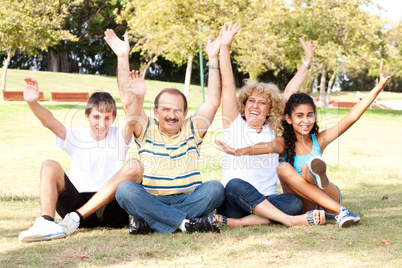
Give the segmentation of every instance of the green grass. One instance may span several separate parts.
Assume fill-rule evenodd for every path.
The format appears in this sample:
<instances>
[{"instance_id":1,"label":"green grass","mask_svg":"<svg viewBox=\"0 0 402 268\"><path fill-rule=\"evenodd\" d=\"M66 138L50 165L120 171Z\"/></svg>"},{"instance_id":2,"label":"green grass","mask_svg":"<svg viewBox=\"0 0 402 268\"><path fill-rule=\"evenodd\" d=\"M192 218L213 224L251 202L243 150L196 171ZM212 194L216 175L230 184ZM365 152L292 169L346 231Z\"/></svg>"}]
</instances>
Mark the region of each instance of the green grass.
<instances>
[{"instance_id":1,"label":"green grass","mask_svg":"<svg viewBox=\"0 0 402 268\"><path fill-rule=\"evenodd\" d=\"M55 145L54 135L42 127L39 121L34 117L25 103L0 101L0 124L1 128L0 143L0 267L72 267L87 267L108 266L121 267L144 266L210 266L215 265L231 267L279 266L302 267L362 267L401 267L401 233L402 195L401 190L402 168L401 161L402 141L402 111L369 110L350 130L328 147L324 155L328 162L330 179L339 186L343 193L344 203L362 218L359 225L345 229L338 229L334 220L323 226L287 228L281 225L239 228L224 228L220 234L191 234L175 233L167 235L158 234L134 236L127 235L127 229L109 229L105 228L79 229L75 234L64 239L47 242L25 244L18 242L18 234L30 227L40 212L39 201L39 172L42 161L53 158L69 171L70 163L68 156ZM14 80L23 86L19 78L29 75L48 85L47 77L57 80L63 78L62 87L69 88L80 80L93 86L94 91L102 86L118 96L115 78L109 77L32 72L11 70L8 79L10 88ZM222 126L220 120L215 120L203 144L201 160L201 169L203 180L220 179L220 154L213 146L214 139L221 137ZM82 108L69 104L44 102L60 121L73 118L73 125L87 125ZM319 114L320 128L324 129L336 123L348 111L331 109ZM155 92L168 85L156 81L146 82ZM199 106L200 93L193 93L198 99L190 99L193 111ZM135 156L136 150L133 146L128 155ZM118 109L118 119L123 118L123 111ZM147 101L151 102L153 97L147 95ZM191 94L200 88L193 87ZM381 244L386 239L390 244Z\"/></svg>"},{"instance_id":2,"label":"green grass","mask_svg":"<svg viewBox=\"0 0 402 268\"><path fill-rule=\"evenodd\" d=\"M116 100L116 102L121 102L118 90L116 77L111 77L95 75L61 73L23 70L19 70L9 69L7 75L6 91L22 91L25 83L23 79L26 77L31 77L39 82L39 90L44 92L45 99L51 99L51 92L80 92L82 91L92 93L98 91L108 91ZM161 89L168 87L178 88L183 91L184 85L180 83L162 82L150 80L146 80L147 90L147 98L144 103L153 103L154 99ZM199 107L202 103L201 87L197 85L191 85L190 90L190 95L189 100L190 108Z\"/></svg>"}]
</instances>

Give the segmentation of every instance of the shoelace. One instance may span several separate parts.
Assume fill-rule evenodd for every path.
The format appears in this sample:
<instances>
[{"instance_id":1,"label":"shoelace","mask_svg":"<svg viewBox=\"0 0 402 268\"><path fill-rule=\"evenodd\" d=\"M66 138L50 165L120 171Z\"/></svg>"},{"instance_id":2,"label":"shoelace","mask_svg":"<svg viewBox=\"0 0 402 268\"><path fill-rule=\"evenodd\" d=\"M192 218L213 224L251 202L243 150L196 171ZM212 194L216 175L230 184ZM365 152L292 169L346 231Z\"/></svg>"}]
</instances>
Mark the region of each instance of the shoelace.
<instances>
[{"instance_id":1,"label":"shoelace","mask_svg":"<svg viewBox=\"0 0 402 268\"><path fill-rule=\"evenodd\" d=\"M339 218L343 218L343 217L348 215L349 213L347 209L342 209L340 213L338 214L340 215L336 215L335 218L337 221Z\"/></svg>"}]
</instances>

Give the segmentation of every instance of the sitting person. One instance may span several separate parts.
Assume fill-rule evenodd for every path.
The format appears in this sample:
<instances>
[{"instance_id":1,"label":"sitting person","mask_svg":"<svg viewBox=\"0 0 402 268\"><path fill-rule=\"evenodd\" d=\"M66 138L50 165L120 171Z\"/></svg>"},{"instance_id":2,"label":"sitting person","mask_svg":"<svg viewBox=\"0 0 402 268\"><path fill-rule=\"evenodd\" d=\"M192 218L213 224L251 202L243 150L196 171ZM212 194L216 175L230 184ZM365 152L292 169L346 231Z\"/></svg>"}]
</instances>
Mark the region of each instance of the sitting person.
<instances>
[{"instance_id":1,"label":"sitting person","mask_svg":"<svg viewBox=\"0 0 402 268\"><path fill-rule=\"evenodd\" d=\"M314 208L319 209L324 209L326 214L326 218L334 218L337 220L339 229L360 223L360 217L342 205L342 197L339 188L334 184L329 181L326 164L323 158L321 157L322 153L327 146L341 135L355 123L385 87L389 79L383 67L383 62L381 59L380 72L380 80L376 87L372 89L370 93L352 108L349 113L338 122L335 126L320 132L316 120L316 107L312 98L308 95L304 93L298 93L291 96L286 104L285 112L285 119L283 120L284 130L284 142L279 145L284 161L277 168L278 173L282 186L284 192L294 194L300 197L303 201L303 210L307 211ZM270 153L274 151L273 147L278 145L271 142L260 143L251 147L236 149L231 148L221 142L220 143L222 150L235 155L252 154L263 154Z\"/></svg>"},{"instance_id":2,"label":"sitting person","mask_svg":"<svg viewBox=\"0 0 402 268\"><path fill-rule=\"evenodd\" d=\"M224 190L222 185L217 181L202 182L198 162L202 142L220 104L220 76L218 66L219 43L220 37L213 41L211 35L208 40L207 49L210 64L207 101L200 106L193 116L186 119L188 110L186 97L179 89L169 88L164 89L155 97L154 109L155 119L150 119L143 109L144 98L146 93L146 87L143 75L135 71L129 72L129 66L128 57L130 49L127 34L122 41L117 37L113 30L106 30L105 39L118 57L118 85L123 104L131 101L126 93L130 90L135 92L133 103L137 106L134 133L135 140L139 148L139 157L144 166L144 174L140 182L127 181L120 184L116 193L116 198L118 202L132 217L129 230L129 234L146 234L156 231L160 233L171 233L177 230L190 233L197 232L220 232L217 216L213 212L224 200Z\"/></svg>"},{"instance_id":3,"label":"sitting person","mask_svg":"<svg viewBox=\"0 0 402 268\"><path fill-rule=\"evenodd\" d=\"M56 144L62 149L67 152L71 159L71 167L69 176L66 175L61 165L54 160L47 160L43 163L40 175L40 194L41 216L37 218L34 225L29 229L20 233L19 240L23 242L30 242L62 238L73 233L79 226L89 228L100 226L119 228L127 225L129 220L128 215L118 204L115 199L115 193L118 185L125 180L140 181L143 171L142 165L135 159L131 159L124 163L131 141L132 134L134 127L134 121L125 121L121 128L111 127L116 117L116 105L112 96L106 92L96 92L91 95L86 106L85 115L89 122L89 128L65 126L54 117L52 113L37 102L39 98L38 82L30 78L25 78L24 98L32 111L42 124L56 135ZM54 222L55 211L64 219L60 223ZM128 115L133 114L134 105L129 105Z\"/></svg>"},{"instance_id":4,"label":"sitting person","mask_svg":"<svg viewBox=\"0 0 402 268\"><path fill-rule=\"evenodd\" d=\"M252 155L234 156L230 154L225 143L221 141L217 141L224 153L222 160L222 183L225 187L225 201L218 209L223 223L232 226L241 225L239 226L269 224L273 221L282 223L288 226L314 224L325 224L324 211L314 210L309 212L305 215L300 215L303 205L301 199L292 194L279 194L276 188L278 177L276 170L279 163L278 154L284 153L283 138L275 138L283 130L281 125L282 105L292 92L297 92L307 76L308 68L312 61L314 49L312 45L306 46L302 40L300 41L304 50L306 59L299 69L297 73L287 86L281 100L279 96L279 90L273 83L259 83L249 81L240 92L237 99L230 60L229 47L240 26L237 22L234 26L231 22L227 29L225 24L222 34L220 58L221 60L222 96L223 139L230 147L241 148L259 143L271 141L275 145L272 152L262 155Z\"/></svg>"}]
</instances>

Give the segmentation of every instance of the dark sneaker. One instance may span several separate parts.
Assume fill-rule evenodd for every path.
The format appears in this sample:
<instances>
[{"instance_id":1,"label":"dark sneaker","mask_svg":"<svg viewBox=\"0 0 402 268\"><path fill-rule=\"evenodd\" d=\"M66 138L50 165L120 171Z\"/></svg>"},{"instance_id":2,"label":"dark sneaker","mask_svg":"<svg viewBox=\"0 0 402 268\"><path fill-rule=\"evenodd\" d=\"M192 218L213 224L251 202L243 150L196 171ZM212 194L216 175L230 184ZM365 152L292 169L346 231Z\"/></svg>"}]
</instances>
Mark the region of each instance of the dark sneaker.
<instances>
[{"instance_id":1,"label":"dark sneaker","mask_svg":"<svg viewBox=\"0 0 402 268\"><path fill-rule=\"evenodd\" d=\"M199 218L191 218L188 223L185 223L185 227L188 233L199 232L214 232L219 233L220 231L220 227L214 213L211 213L207 215Z\"/></svg>"},{"instance_id":2,"label":"dark sneaker","mask_svg":"<svg viewBox=\"0 0 402 268\"><path fill-rule=\"evenodd\" d=\"M150 234L154 232L154 230L149 227L149 226L143 219L132 216L132 218L130 222L128 233L133 235L142 234Z\"/></svg>"}]
</instances>

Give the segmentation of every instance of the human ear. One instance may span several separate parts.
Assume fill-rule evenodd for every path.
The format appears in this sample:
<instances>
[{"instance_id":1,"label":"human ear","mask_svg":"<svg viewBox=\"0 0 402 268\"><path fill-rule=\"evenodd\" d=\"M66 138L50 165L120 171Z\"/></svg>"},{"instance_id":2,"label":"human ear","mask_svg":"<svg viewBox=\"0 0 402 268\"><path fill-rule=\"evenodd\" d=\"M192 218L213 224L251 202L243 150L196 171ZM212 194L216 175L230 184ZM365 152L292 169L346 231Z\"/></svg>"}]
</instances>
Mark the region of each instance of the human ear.
<instances>
[{"instance_id":1,"label":"human ear","mask_svg":"<svg viewBox=\"0 0 402 268\"><path fill-rule=\"evenodd\" d=\"M291 119L288 115L289 114L285 114L285 118L287 122L287 123L291 125L292 124L292 120Z\"/></svg>"}]
</instances>

